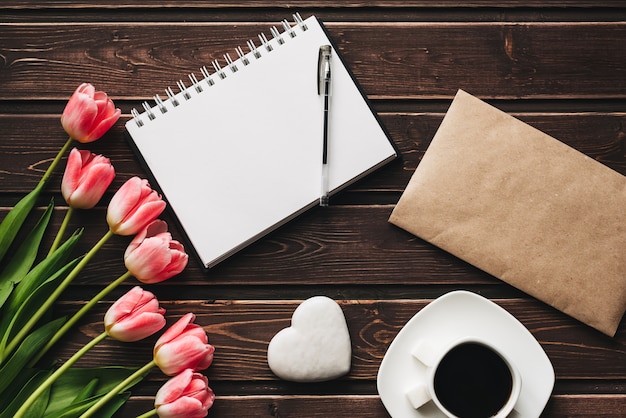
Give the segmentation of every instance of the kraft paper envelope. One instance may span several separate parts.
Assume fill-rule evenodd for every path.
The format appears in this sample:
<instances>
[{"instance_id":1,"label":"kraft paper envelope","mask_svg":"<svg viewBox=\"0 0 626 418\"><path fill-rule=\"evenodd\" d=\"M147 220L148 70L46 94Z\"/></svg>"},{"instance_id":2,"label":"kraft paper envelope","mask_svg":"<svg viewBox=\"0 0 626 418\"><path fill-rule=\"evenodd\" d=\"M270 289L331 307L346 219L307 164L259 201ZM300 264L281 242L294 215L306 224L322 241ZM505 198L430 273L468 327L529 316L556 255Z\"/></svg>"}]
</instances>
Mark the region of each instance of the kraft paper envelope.
<instances>
[{"instance_id":1,"label":"kraft paper envelope","mask_svg":"<svg viewBox=\"0 0 626 418\"><path fill-rule=\"evenodd\" d=\"M390 217L390 222L435 245L610 336L614 336L626 308L626 177L538 130L460 90Z\"/></svg>"}]
</instances>

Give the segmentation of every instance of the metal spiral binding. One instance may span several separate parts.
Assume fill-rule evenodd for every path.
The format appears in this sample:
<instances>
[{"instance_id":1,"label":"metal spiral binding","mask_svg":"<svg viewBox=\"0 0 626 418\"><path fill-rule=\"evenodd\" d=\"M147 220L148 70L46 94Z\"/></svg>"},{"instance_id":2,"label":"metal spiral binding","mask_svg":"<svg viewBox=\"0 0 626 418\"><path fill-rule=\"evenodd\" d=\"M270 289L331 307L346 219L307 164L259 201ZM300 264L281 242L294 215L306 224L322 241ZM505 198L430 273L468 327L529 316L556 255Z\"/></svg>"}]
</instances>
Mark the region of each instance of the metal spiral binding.
<instances>
[{"instance_id":1,"label":"metal spiral binding","mask_svg":"<svg viewBox=\"0 0 626 418\"><path fill-rule=\"evenodd\" d=\"M257 49L253 41L252 40L248 40L247 43L247 45L254 57L257 59L261 58L261 54Z\"/></svg>"},{"instance_id":2,"label":"metal spiral binding","mask_svg":"<svg viewBox=\"0 0 626 418\"><path fill-rule=\"evenodd\" d=\"M138 117L140 116L138 111L134 108L131 109L131 114L136 123L138 127L142 127L143 125L143 121Z\"/></svg>"},{"instance_id":3,"label":"metal spiral binding","mask_svg":"<svg viewBox=\"0 0 626 418\"><path fill-rule=\"evenodd\" d=\"M233 61L228 53L227 52L224 56L224 58L226 61L228 66L231 70L234 73L238 71L238 67L236 65Z\"/></svg>"},{"instance_id":4,"label":"metal spiral binding","mask_svg":"<svg viewBox=\"0 0 626 418\"><path fill-rule=\"evenodd\" d=\"M215 59L212 63L213 66L220 79L224 79L226 78L226 74L222 69L218 61L216 60Z\"/></svg>"},{"instance_id":5,"label":"metal spiral binding","mask_svg":"<svg viewBox=\"0 0 626 418\"><path fill-rule=\"evenodd\" d=\"M259 38L262 44L263 45L264 45L267 51L267 52L271 52L273 49L273 48L269 42L269 41L264 33L260 33L262 34L259 34Z\"/></svg>"},{"instance_id":6,"label":"metal spiral binding","mask_svg":"<svg viewBox=\"0 0 626 418\"><path fill-rule=\"evenodd\" d=\"M182 80L178 80L180 81L177 81L177 85L180 91L185 99L188 100L192 97L191 96L188 91Z\"/></svg>"},{"instance_id":7,"label":"metal spiral binding","mask_svg":"<svg viewBox=\"0 0 626 418\"><path fill-rule=\"evenodd\" d=\"M154 101L156 102L158 107L162 114L164 114L167 112L167 108L165 107L164 103L157 93L154 97Z\"/></svg>"},{"instance_id":8,"label":"metal spiral binding","mask_svg":"<svg viewBox=\"0 0 626 418\"><path fill-rule=\"evenodd\" d=\"M148 103L144 101L142 104L150 120L154 120L156 116L155 116L150 107Z\"/></svg>"},{"instance_id":9,"label":"metal spiral binding","mask_svg":"<svg viewBox=\"0 0 626 418\"><path fill-rule=\"evenodd\" d=\"M194 73L190 73L189 75L190 81L191 81L193 86L195 86L195 91L196 89L197 93L201 93L203 90L199 82Z\"/></svg>"},{"instance_id":10,"label":"metal spiral binding","mask_svg":"<svg viewBox=\"0 0 626 418\"><path fill-rule=\"evenodd\" d=\"M282 22L283 27L286 33L287 32L291 38L293 38L297 35L296 34L293 29L289 23L285 18Z\"/></svg>"},{"instance_id":11,"label":"metal spiral binding","mask_svg":"<svg viewBox=\"0 0 626 418\"><path fill-rule=\"evenodd\" d=\"M245 54L240 46L239 45L236 49L236 51L240 59L244 66L247 66L249 63L249 61Z\"/></svg>"},{"instance_id":12,"label":"metal spiral binding","mask_svg":"<svg viewBox=\"0 0 626 418\"><path fill-rule=\"evenodd\" d=\"M271 30L272 35L277 41L280 45L283 45L285 42L281 35L280 34L277 28L275 26L269 29Z\"/></svg>"},{"instance_id":13,"label":"metal spiral binding","mask_svg":"<svg viewBox=\"0 0 626 418\"><path fill-rule=\"evenodd\" d=\"M205 65L201 68L201 72L207 82L207 83L209 86L213 86L215 83Z\"/></svg>"},{"instance_id":14,"label":"metal spiral binding","mask_svg":"<svg viewBox=\"0 0 626 418\"><path fill-rule=\"evenodd\" d=\"M173 105L175 107L179 105L179 103L176 97L171 88L172 87L167 87L166 90L166 94L167 94L170 101Z\"/></svg>"},{"instance_id":15,"label":"metal spiral binding","mask_svg":"<svg viewBox=\"0 0 626 418\"><path fill-rule=\"evenodd\" d=\"M181 105L180 96L186 101L192 99L191 89L195 90L196 94L200 94L205 91L205 87L210 87L216 84L215 75L220 80L224 80L231 74L238 72L241 66L249 66L253 56L255 60L262 59L263 53L255 44L253 40L247 40L248 53L244 52L240 46L235 49L238 59L234 61L228 53L223 56L226 64L223 68L217 59L211 62L215 71L212 75L205 65L200 69L203 79L199 80L193 72L188 75L191 84L188 88L181 79L176 82L179 92L175 93L170 87L165 88L167 99L163 100L157 93L153 98L156 106L152 106L145 100L142 104L149 121L158 118L154 110L158 109L160 114L168 113L168 107L177 107ZM303 32L309 29L299 14L293 13L294 27L285 18L281 23L284 30L282 34L275 26L270 28L272 39L268 39L264 32L258 35L262 47L268 54L273 51L275 45L281 46L286 43L285 37L294 38L299 34L295 31L296 26ZM139 112L133 108L131 114L137 126L142 127L145 123Z\"/></svg>"}]
</instances>

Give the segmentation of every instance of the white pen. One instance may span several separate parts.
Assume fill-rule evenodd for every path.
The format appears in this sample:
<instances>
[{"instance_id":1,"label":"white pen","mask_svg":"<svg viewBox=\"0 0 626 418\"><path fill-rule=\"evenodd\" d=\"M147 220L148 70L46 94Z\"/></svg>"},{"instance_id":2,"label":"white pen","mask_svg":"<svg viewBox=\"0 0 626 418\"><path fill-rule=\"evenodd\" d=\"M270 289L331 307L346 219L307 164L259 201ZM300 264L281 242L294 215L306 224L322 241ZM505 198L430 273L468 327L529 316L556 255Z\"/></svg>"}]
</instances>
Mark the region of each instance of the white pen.
<instances>
[{"instance_id":1,"label":"white pen","mask_svg":"<svg viewBox=\"0 0 626 418\"><path fill-rule=\"evenodd\" d=\"M324 96L323 117L323 135L322 158L322 174L321 185L320 206L328 206L329 198L329 166L328 161L329 139L329 124L331 75L331 49L330 45L324 45L319 48L318 67L318 94Z\"/></svg>"}]
</instances>

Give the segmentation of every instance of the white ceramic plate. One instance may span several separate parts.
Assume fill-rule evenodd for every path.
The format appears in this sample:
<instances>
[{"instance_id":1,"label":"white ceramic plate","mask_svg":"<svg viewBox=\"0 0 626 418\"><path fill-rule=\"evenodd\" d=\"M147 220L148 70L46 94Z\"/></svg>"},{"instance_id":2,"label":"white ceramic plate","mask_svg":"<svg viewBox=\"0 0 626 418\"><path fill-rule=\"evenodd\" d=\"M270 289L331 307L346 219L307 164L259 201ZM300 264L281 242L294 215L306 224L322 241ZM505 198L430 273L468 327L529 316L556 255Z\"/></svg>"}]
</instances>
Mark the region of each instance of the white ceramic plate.
<instances>
[{"instance_id":1,"label":"white ceramic plate","mask_svg":"<svg viewBox=\"0 0 626 418\"><path fill-rule=\"evenodd\" d=\"M551 395L555 379L554 370L545 352L529 331L515 318L500 306L481 296L467 291L454 291L440 297L429 304L410 319L391 343L380 365L377 380L378 393L386 409L393 418L438 417L446 417L431 402L416 410L411 405L405 394L407 390L426 378L426 367L412 356L411 352L419 340L426 339L435 346L444 345L465 336L483 337L504 353L519 370L522 377L522 389L513 415L528 418L539 417Z\"/></svg>"}]
</instances>

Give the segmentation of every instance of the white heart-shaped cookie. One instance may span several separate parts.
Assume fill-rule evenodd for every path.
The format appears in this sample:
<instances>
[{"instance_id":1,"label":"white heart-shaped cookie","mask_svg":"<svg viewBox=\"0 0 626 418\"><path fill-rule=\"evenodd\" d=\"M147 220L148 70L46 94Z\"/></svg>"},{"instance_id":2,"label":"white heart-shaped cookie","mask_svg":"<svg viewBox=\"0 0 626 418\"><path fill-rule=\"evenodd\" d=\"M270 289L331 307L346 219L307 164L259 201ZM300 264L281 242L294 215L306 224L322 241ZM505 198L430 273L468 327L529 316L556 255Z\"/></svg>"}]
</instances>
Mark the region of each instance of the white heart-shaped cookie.
<instances>
[{"instance_id":1,"label":"white heart-shaped cookie","mask_svg":"<svg viewBox=\"0 0 626 418\"><path fill-rule=\"evenodd\" d=\"M268 364L273 373L284 380L299 382L316 382L334 379L349 372L351 363L351 342L345 317L341 308L334 300L324 296L316 296L302 302L294 312L291 322L291 326L280 331L270 341L267 354Z\"/></svg>"}]
</instances>

